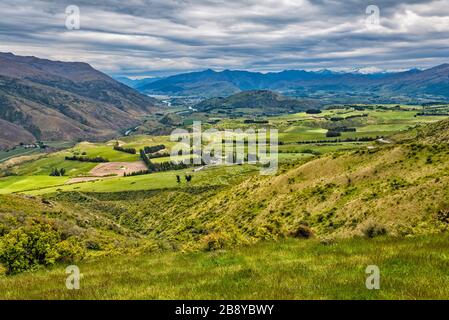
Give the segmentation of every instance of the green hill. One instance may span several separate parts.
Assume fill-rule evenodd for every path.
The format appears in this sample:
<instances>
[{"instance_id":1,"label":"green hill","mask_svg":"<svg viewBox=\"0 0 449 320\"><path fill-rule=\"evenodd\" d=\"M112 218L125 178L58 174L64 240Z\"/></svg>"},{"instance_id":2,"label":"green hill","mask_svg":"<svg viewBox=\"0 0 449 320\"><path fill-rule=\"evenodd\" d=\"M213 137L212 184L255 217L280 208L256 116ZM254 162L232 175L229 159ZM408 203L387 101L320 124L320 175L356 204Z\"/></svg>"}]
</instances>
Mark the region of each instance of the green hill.
<instances>
[{"instance_id":1,"label":"green hill","mask_svg":"<svg viewBox=\"0 0 449 320\"><path fill-rule=\"evenodd\" d=\"M291 112L298 112L319 107L319 103L312 100L288 98L269 90L254 90L250 91L244 91L230 96L226 98L212 98L201 102L194 107L202 112L215 113L229 113L234 115L238 114L263 115L277 114Z\"/></svg>"}]
</instances>

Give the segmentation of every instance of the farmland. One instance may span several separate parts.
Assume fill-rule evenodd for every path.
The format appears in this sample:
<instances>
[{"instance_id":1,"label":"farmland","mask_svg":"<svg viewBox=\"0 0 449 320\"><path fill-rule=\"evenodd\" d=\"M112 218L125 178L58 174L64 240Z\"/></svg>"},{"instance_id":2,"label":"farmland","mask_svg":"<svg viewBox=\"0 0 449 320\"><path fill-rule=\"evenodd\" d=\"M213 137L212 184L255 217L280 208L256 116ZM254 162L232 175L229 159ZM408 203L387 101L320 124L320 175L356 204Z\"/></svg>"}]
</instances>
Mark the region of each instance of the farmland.
<instances>
[{"instance_id":1,"label":"farmland","mask_svg":"<svg viewBox=\"0 0 449 320\"><path fill-rule=\"evenodd\" d=\"M0 163L0 230L7 236L15 232L27 233L40 224L53 226L65 247L70 239L82 247L84 259L77 262L85 275L85 288L76 294L60 288L59 279L63 277L64 263L31 266L29 272L21 274L10 267L1 270L0 287L4 298L189 298L243 299L250 298L278 298L361 298L372 299L441 298L448 294L448 279L442 272L447 266L446 252L442 245L447 239L449 174L447 134L449 126L445 116L431 114L419 117L422 106L337 106L317 114L297 113L256 119L223 117L202 124L204 130L212 128L221 130L259 128L277 129L279 133L279 169L273 176L260 176L261 164L223 165L200 165L127 176L122 174L146 168L138 150L152 147L163 154L150 160L157 165L171 160L167 155L177 142L171 141L169 136L133 135L102 142L81 142L62 150L14 158ZM364 267L373 261L381 266L386 274L384 291L370 292L363 288ZM113 275L113 281L106 288L100 285L106 275ZM192 120L203 118L203 114L193 113L187 116ZM50 176L55 169L64 169L63 176ZM127 150L136 149L136 154L113 149L117 145ZM331 270L337 270L338 278L329 279ZM433 258L428 264L423 262L428 254ZM46 293L38 297L39 287ZM188 271L180 270L186 265L190 266ZM339 134L330 137L329 130ZM151 266L151 272L141 272ZM69 160L84 158L91 161ZM108 162L97 163L97 158Z\"/></svg>"},{"instance_id":2,"label":"farmland","mask_svg":"<svg viewBox=\"0 0 449 320\"><path fill-rule=\"evenodd\" d=\"M221 130L240 128L244 130L250 128L265 127L279 130L279 159L282 163L305 159L321 154L342 150L349 150L366 147L375 144L375 139L379 137L386 137L398 132L408 129L420 124L434 122L445 118L440 116L433 116L417 117L416 115L421 109L415 106L382 106L381 110L371 107L366 110L359 111L349 108L326 110L320 114L311 115L304 113L292 114L268 118L267 124L261 124L257 125L244 123L243 119L233 119L223 118L214 125L208 124L203 124L203 129L215 128ZM71 178L92 176L91 172L98 164L89 162L67 161L64 157L72 155L81 155L89 157L100 157L105 158L112 162L133 162L141 160L138 154L131 154L113 150L113 145L118 141L123 146L138 150L146 146L164 144L169 150L176 142L170 141L170 136L157 136L137 135L120 138L103 143L95 143L83 142L76 145L71 148L45 155L36 160L28 161L11 166L3 165L13 177L0 178L0 183L3 187L0 193L18 192L30 190L40 193L53 192L58 189L62 191L75 190L85 191L92 190L114 191L133 190L144 188L155 189L162 187L174 186L166 182L170 176L173 181L174 173L164 173L159 176L122 179L109 177L106 181L89 182L84 185L80 184L76 186L63 186L67 179L46 179L45 176L50 174L52 168L65 168L66 176ZM354 132L342 132L339 137L332 138L326 137L326 133L333 128L341 126L355 128ZM154 159L153 162L159 163L171 160L167 157ZM194 120L204 115L190 115ZM37 176L32 182L28 183L30 176ZM368 141L359 141L364 138Z\"/></svg>"}]
</instances>

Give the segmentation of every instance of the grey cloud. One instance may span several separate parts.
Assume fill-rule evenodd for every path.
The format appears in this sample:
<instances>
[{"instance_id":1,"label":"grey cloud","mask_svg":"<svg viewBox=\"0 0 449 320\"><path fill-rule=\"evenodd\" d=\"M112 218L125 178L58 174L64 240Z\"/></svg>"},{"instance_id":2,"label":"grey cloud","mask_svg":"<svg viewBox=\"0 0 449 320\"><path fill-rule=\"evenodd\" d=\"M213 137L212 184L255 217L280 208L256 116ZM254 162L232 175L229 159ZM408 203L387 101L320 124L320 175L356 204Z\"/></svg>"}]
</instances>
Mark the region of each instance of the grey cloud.
<instances>
[{"instance_id":1,"label":"grey cloud","mask_svg":"<svg viewBox=\"0 0 449 320\"><path fill-rule=\"evenodd\" d=\"M0 22L0 51L9 51L19 54L34 55L52 59L85 61L108 73L135 75L160 75L211 68L220 69L247 69L255 71L275 71L283 69L320 68L345 68L374 66L385 69L397 69L432 66L449 60L449 0L434 1L416 0L412 1L378 0L373 2L381 9L381 26L373 31L365 27L365 8L372 2L361 0L338 1L332 0L246 0L236 1L214 0L164 0L98 1L78 0L48 1L0 0L0 12L4 14ZM65 7L74 4L81 8L81 31L69 31L64 28Z\"/></svg>"}]
</instances>

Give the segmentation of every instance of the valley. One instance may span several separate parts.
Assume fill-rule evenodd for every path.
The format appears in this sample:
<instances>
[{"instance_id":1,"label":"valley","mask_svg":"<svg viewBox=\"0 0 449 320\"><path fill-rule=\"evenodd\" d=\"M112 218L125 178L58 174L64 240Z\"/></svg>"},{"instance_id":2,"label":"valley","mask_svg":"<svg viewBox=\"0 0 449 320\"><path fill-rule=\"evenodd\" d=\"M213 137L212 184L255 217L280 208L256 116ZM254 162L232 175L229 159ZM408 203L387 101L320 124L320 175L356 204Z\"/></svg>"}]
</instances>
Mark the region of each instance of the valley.
<instances>
[{"instance_id":1,"label":"valley","mask_svg":"<svg viewBox=\"0 0 449 320\"><path fill-rule=\"evenodd\" d=\"M26 234L38 225L50 225L61 237L60 244L69 241L72 254L55 263L24 264L23 268L30 271L23 274L7 264L0 279L1 297L60 298L187 298L250 299L252 290L259 292L258 298L277 299L322 298L414 298L441 297L447 294L447 278L438 271L447 267L446 252L440 249L448 229L449 167L447 163L449 122L445 113L448 106L433 106L376 104L372 105L333 105L321 110L266 116L208 114L200 110L182 114L180 127L189 128L193 121L203 121L204 129L274 128L279 131L278 153L279 169L275 176L260 176L258 164L194 167L135 175L123 175L145 167L138 150L152 147L163 155L150 159L154 164L170 162L167 152L176 144L168 136L151 135L137 132L104 142L82 142L61 150L13 158L0 163L0 225L5 240L15 232ZM86 276L86 290L75 293L63 290L57 279L64 277L63 262L67 259L77 261ZM363 291L363 263L375 260L386 274L386 290L379 293ZM106 275L93 270L108 269L110 259L114 259L114 283L103 291L97 282ZM148 266L155 268L134 282L128 275ZM84 162L66 159L73 156L91 159L105 159L106 163ZM334 270L341 265L335 282L326 278L327 268ZM344 266L341 259L351 253L359 258ZM163 277L152 286L139 287L150 280L158 274ZM418 267L429 251L435 262ZM277 287L266 287L266 282L283 275ZM191 271L181 271L177 265L192 264ZM136 150L135 154L113 149L116 144L127 150ZM55 169L64 169L63 176L50 176ZM401 273L415 275L402 284ZM413 279L419 279L422 289L412 288ZM268 255L279 257L270 262L261 258ZM248 290L237 290L239 283L248 285ZM294 290L295 283L304 283L308 284ZM45 288L43 296L37 293L41 287ZM0 252L8 249L3 241ZM199 277L209 285L200 285Z\"/></svg>"},{"instance_id":2,"label":"valley","mask_svg":"<svg viewBox=\"0 0 449 320\"><path fill-rule=\"evenodd\" d=\"M204 129L224 130L238 128L243 129L263 127L278 129L279 133L278 157L282 163L288 164L341 150L373 149L389 143L387 139L380 139L425 123L430 123L443 119L440 115L416 116L425 108L418 106L369 105L365 106L350 106L324 110L318 114L299 113L267 117L257 125L249 116L231 118L215 114L211 116L215 121L203 123ZM140 161L140 156L113 150L114 143L119 140L122 146L138 150L147 146L163 144L169 149L175 144L168 136L156 136L137 134L101 143L81 142L71 148L40 155L38 159L28 160L26 156L22 164L20 157L10 162L4 161L0 166L9 177L0 178L3 187L0 193L6 193L26 191L42 194L58 191L91 190L99 189L106 191L144 190L148 188L158 188L159 179L148 176L140 177L120 177L124 174L113 173L107 177L84 184L67 184L67 178L80 178L101 177L102 174L91 173L100 164L65 160L67 156L83 154L90 157L103 157L114 163L128 163L133 166ZM183 115L182 121L188 129L190 123L207 119L208 115L201 111ZM65 177L47 177L53 168L65 168ZM353 128L353 131L344 131L335 137L327 137L327 133L338 128ZM154 173L162 180L167 176L175 177L175 172ZM169 162L171 157L167 156L153 159L154 163ZM24 182L33 179L42 179L42 184L38 183L37 187ZM205 172L211 171L213 176L219 168L208 168ZM154 186L148 185L147 181L156 181ZM176 184L167 184L175 187ZM229 171L235 170L229 167ZM198 175L207 174L202 172Z\"/></svg>"}]
</instances>

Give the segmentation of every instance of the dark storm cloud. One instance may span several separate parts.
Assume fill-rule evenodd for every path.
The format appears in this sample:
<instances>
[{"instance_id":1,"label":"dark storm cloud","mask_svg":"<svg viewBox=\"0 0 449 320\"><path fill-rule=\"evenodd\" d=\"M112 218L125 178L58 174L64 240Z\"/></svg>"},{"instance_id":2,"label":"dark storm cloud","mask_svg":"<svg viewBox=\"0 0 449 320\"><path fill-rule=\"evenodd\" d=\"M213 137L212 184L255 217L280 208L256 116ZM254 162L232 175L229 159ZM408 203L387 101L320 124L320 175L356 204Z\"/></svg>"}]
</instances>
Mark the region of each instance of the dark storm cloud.
<instances>
[{"instance_id":1,"label":"dark storm cloud","mask_svg":"<svg viewBox=\"0 0 449 320\"><path fill-rule=\"evenodd\" d=\"M209 0L167 0L95 1L80 0L56 1L0 0L0 51L8 51L23 55L34 55L52 59L85 61L106 72L117 74L142 75L157 75L209 68L222 69L245 69L263 71L274 71L284 69L314 69L325 68L350 69L357 67L368 70L387 69L399 69L430 66L449 61L449 0L433 1L406 1L384 0L373 1L353 0L346 1L324 0L251 0L231 1ZM65 29L65 8L69 5L77 5L81 11L81 29L72 31ZM380 25L367 24L366 7L373 4L380 8Z\"/></svg>"}]
</instances>

